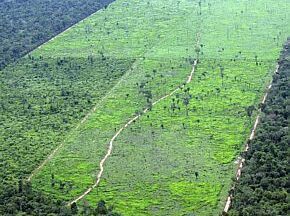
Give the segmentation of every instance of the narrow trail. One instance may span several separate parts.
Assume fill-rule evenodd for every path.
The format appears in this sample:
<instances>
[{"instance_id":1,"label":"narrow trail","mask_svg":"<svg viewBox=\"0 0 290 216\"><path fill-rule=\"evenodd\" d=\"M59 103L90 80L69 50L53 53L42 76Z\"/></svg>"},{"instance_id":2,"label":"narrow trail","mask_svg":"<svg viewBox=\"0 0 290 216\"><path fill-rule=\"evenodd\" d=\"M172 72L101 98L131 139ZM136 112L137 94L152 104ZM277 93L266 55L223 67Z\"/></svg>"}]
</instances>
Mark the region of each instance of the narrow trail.
<instances>
[{"instance_id":1,"label":"narrow trail","mask_svg":"<svg viewBox=\"0 0 290 216\"><path fill-rule=\"evenodd\" d=\"M31 175L27 178L26 182L30 182L35 175L37 173L52 159L55 155L64 145L73 132L78 129L81 125L85 123L91 114L97 110L102 104L103 101L111 95L120 84L122 82L127 79L128 75L129 77L139 63L139 61L142 61L142 58L137 58L133 63L130 68L120 79L109 92L107 92L105 96L99 101L97 103L86 115L75 128L72 129L72 132L69 133L64 140L57 148L53 150L47 158L36 168L32 171ZM48 41L43 44L43 45L53 40L60 35L56 35L56 36L52 38ZM74 25L62 32L63 33L70 30L70 29L74 27ZM42 45L37 48L36 49L40 48ZM199 33L197 36L198 36L199 39Z\"/></svg>"},{"instance_id":2,"label":"narrow trail","mask_svg":"<svg viewBox=\"0 0 290 216\"><path fill-rule=\"evenodd\" d=\"M131 119L122 127L117 131L110 141L109 144L108 150L106 154L99 164L100 170L97 176L95 184L93 185L84 192L84 193L68 203L67 205L69 206L76 202L77 202L82 199L87 195L95 188L98 186L101 180L101 178L103 174L104 168L104 164L111 154L112 152L113 147L113 143L117 137L121 134L121 132L135 121L139 119L143 113L144 114L147 113L149 110L149 108L147 108L143 110L141 114L139 114ZM168 94L160 98L154 102L153 101L152 106L156 105L156 104L165 99L171 96L177 92L179 89L180 91L180 87L177 87L177 88ZM186 81L186 83L190 83L194 74L196 67L197 63L198 65L198 60L195 60L193 64L193 66L191 72ZM197 40L197 45L199 42L199 40Z\"/></svg>"},{"instance_id":3,"label":"narrow trail","mask_svg":"<svg viewBox=\"0 0 290 216\"><path fill-rule=\"evenodd\" d=\"M61 144L49 154L49 156L36 168L35 168L25 181L30 182L35 175L52 159L55 155L64 145L68 139L75 130L79 129L80 126L86 122L90 115L94 112L101 106L103 101L111 95L120 84L122 82L129 76L131 75L131 74L137 66L142 59L143 58L137 58L133 63L131 67L120 79L108 93L99 101L97 103L86 115L75 128L72 129L72 132L70 132ZM76 25L72 25L61 33L52 38L48 41L36 48L36 49L40 49L42 45L44 45L49 42L54 40L56 38L61 34L71 29ZM187 81L188 84L192 78L192 76L194 71L192 71ZM196 44L200 43L199 42L200 35L198 32L197 37L197 39ZM154 105L161 100L159 98L159 100L153 103L152 105ZM171 95L177 91L177 88L175 91L170 94Z\"/></svg>"},{"instance_id":4,"label":"narrow trail","mask_svg":"<svg viewBox=\"0 0 290 216\"><path fill-rule=\"evenodd\" d=\"M235 188L234 185L231 189L224 208L223 213L223 214L228 213L229 210L232 202L233 196L233 192ZM253 140L255 136L257 127L260 121L261 111L261 109L258 110L258 115L256 118L253 128L249 137L249 140ZM244 158L240 158L238 164L238 166L236 174L236 181L238 181L240 179L241 175L241 173L245 160ZM272 87L273 79L272 79L261 102L261 104L265 104L266 98L267 100L268 94L269 92ZM248 151L249 147L249 142L246 142L245 148L244 152L246 153ZM277 65L274 74L276 74L277 73L279 69L279 65Z\"/></svg>"},{"instance_id":5,"label":"narrow trail","mask_svg":"<svg viewBox=\"0 0 290 216\"><path fill-rule=\"evenodd\" d=\"M121 82L127 78L134 69L138 63L138 60L137 60L132 64L132 68L128 70L129 71L120 78L120 79L108 93L89 111L83 119L81 119L80 123L71 131L67 137L57 148L52 151L49 155L37 168L33 170L29 177L27 178L27 182L30 182L35 175L47 164L64 145L67 141L68 137L69 139L71 135L74 131L78 130L81 125L85 123L91 114L97 110L97 108L99 108L104 100L110 96L120 84Z\"/></svg>"}]
</instances>

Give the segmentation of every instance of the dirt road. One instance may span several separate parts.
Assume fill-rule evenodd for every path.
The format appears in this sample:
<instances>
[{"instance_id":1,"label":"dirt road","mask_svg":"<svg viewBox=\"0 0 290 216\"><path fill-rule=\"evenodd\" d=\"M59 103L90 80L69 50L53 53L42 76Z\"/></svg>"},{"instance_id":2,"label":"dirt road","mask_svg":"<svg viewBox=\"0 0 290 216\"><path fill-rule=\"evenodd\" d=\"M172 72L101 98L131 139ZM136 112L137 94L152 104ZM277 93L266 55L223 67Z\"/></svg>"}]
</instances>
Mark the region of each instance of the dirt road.
<instances>
[{"instance_id":1,"label":"dirt road","mask_svg":"<svg viewBox=\"0 0 290 216\"><path fill-rule=\"evenodd\" d=\"M110 155L111 155L113 147L113 143L117 137L121 134L121 132L135 121L141 117L141 114L138 115L131 119L122 127L117 131L110 141L109 144L108 150L106 154L99 164L100 170L97 176L97 178L96 183L89 188L81 195L68 203L68 205L70 205L75 202L77 202L82 199L88 194L96 187L99 185L104 169L104 164ZM179 87L177 88L168 94L162 97L156 101L152 103L152 106L156 105L156 104L165 99L171 96L179 90L180 89ZM192 79L198 61L196 60L195 59L192 70L186 82L186 83L190 83ZM150 110L147 108L145 109L144 109L142 113L144 114L148 112Z\"/></svg>"},{"instance_id":2,"label":"dirt road","mask_svg":"<svg viewBox=\"0 0 290 216\"><path fill-rule=\"evenodd\" d=\"M254 139L257 127L260 121L261 109L259 109L259 113L257 117L256 118L253 128L249 137L249 141L250 140ZM227 200L224 208L223 213L227 213L228 212L232 202L233 194L234 186L231 190L231 192L227 198ZM240 158L239 163L238 161L238 166L236 174L236 180L238 181L240 179L241 173L245 160L244 158ZM267 98L269 92L272 86L273 79L271 81L261 102L261 104L264 104ZM249 148L249 146L248 141L245 146L245 148L244 152L247 152ZM277 65L274 74L276 74L277 73L279 69L279 65Z\"/></svg>"}]
</instances>

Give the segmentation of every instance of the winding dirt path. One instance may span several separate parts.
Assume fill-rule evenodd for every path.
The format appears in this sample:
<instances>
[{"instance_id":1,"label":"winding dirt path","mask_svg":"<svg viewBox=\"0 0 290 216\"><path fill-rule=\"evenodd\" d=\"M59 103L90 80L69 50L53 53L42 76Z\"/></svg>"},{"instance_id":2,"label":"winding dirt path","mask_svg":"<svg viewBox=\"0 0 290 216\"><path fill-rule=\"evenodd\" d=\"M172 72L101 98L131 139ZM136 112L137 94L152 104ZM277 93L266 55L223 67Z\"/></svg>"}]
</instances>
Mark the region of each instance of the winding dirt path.
<instances>
[{"instance_id":1,"label":"winding dirt path","mask_svg":"<svg viewBox=\"0 0 290 216\"><path fill-rule=\"evenodd\" d=\"M68 203L68 206L72 205L73 203L77 202L82 199L88 194L95 188L99 185L104 169L104 164L110 155L111 155L113 147L113 143L117 137L121 134L121 132L135 121L139 119L143 113L144 114L146 113L150 110L147 108L142 111L142 114L139 114L128 121L124 126L120 128L112 138L109 143L109 145L108 150L106 154L99 164L100 170L97 176L95 184L93 185L84 192L84 193ZM156 104L165 99L171 96L177 92L179 89L180 91L180 87L177 88L168 94L164 96L152 103L152 106L156 105ZM186 81L186 83L190 83L194 74L198 60L195 60L193 64L193 66L191 72ZM197 43L199 43L199 40L197 40Z\"/></svg>"},{"instance_id":2,"label":"winding dirt path","mask_svg":"<svg viewBox=\"0 0 290 216\"><path fill-rule=\"evenodd\" d=\"M227 199L223 212L223 214L227 213L229 211L233 197L233 192L235 188L234 186L233 186L230 191L231 191ZM249 140L253 140L255 136L256 130L260 120L261 110L260 108L258 111L259 113L257 117L256 118L253 128L249 137ZM238 166L236 174L236 181L238 181L240 179L241 175L241 173L245 160L244 158L240 158L238 164ZM267 98L269 92L272 87L273 79L272 79L261 102L261 104L265 104L265 102ZM247 141L246 143L244 152L247 152L249 148L249 144ZM277 65L274 74L276 74L277 73L279 69L279 65Z\"/></svg>"},{"instance_id":3,"label":"winding dirt path","mask_svg":"<svg viewBox=\"0 0 290 216\"><path fill-rule=\"evenodd\" d=\"M57 148L53 150L47 158L35 169L33 171L27 179L27 182L30 182L35 175L47 164L64 145L69 138L70 138L71 134L77 130L80 126L86 122L90 115L94 112L102 105L103 101L111 95L120 84L123 80L127 79L127 78L136 67L138 63L138 60L137 60L132 64L132 68L128 70L128 72L120 78L120 79L108 93L91 109L75 128L70 133L67 137Z\"/></svg>"},{"instance_id":4,"label":"winding dirt path","mask_svg":"<svg viewBox=\"0 0 290 216\"><path fill-rule=\"evenodd\" d=\"M127 78L136 67L141 59L137 59L132 65L131 67L126 74L121 77L121 78L107 94L93 107L73 130L69 134L59 146L51 152L47 158L36 168L35 168L25 181L30 182L37 173L52 159L55 155L64 145L74 131L78 129L82 124L86 122L90 115L97 110L105 99L109 97L116 88L116 87L120 85L121 82ZM49 42L54 40L56 38L61 34L67 31L68 31L74 27L74 25L73 25L68 28L58 35L55 36L48 41L36 48L36 49L40 49L42 45L44 45ZM154 105L160 101L175 93L178 89L178 88L171 92L170 94L163 97L153 103L152 105ZM194 71L195 66L194 66L186 82L187 83L189 83L192 79L192 78ZM201 33L197 33L197 39L196 44L199 44L200 34ZM133 123L129 121L127 124L130 122L130 124ZM136 115L137 119L141 116L137 117ZM106 160L108 156L107 156L105 160ZM148 111L147 109L146 112Z\"/></svg>"}]
</instances>

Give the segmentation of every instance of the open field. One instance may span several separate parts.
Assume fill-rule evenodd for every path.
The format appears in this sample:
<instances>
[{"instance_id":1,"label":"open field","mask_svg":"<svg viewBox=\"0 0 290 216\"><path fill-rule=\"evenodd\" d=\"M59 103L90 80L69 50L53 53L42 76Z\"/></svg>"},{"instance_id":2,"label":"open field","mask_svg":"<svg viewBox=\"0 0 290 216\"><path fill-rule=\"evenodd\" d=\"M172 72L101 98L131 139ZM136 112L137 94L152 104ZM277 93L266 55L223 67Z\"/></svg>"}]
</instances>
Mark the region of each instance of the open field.
<instances>
[{"instance_id":1,"label":"open field","mask_svg":"<svg viewBox=\"0 0 290 216\"><path fill-rule=\"evenodd\" d=\"M95 182L99 169L99 163L106 153L109 142L116 132L127 122L146 108L151 108L153 102L180 86L180 90L170 97L164 99L122 132L114 142L112 154L105 163L105 169L99 186L86 196L85 200L92 204L102 199L123 215L189 215L193 212L197 215L218 215L222 210L236 167L234 163L250 133L256 111L271 77L283 42L290 32L289 2L284 0L230 1L214 0L199 1L182 0L177 2L172 0L132 1L117 0L105 10L101 10L39 48L21 61L25 62L16 67L16 71L22 71L26 67L38 75L45 65L38 71L33 64L42 65L47 61L57 67L48 71L55 71L54 78L61 69L69 78L73 75L79 79L64 83L67 91L56 90L64 96L73 89L80 92L73 101L81 100L88 91L93 102L81 102L82 106L72 110L68 109L58 115L67 115L70 111L81 117L73 118L69 129L70 133L58 134L52 145L48 146L38 161L61 142L63 145L52 158L32 179L32 183L37 189L60 199L69 201L79 196ZM192 82L185 84L195 58L199 59ZM93 112L76 128L72 129L80 118L94 106ZM50 138L49 133L42 131Z\"/></svg>"},{"instance_id":2,"label":"open field","mask_svg":"<svg viewBox=\"0 0 290 216\"><path fill-rule=\"evenodd\" d=\"M116 41L116 50L105 52L104 56L120 56L124 53L115 52L128 49L128 58L137 58L131 69L126 73L123 78L97 109L85 125L77 130L70 138L65 146L39 175L47 175L43 178L50 178L52 172L54 173L57 180L73 182L73 188L68 192L72 197L77 195L93 183L100 159L105 153L107 144L117 129L125 122L137 112L142 110L147 102L143 92L150 90L153 101L177 86L182 82L186 80L188 73L191 69L191 65L187 59L187 52L193 53L194 45L196 37L195 29L192 30L191 41L188 51L183 49L184 55L177 58L168 59L166 55L171 40L179 36L184 38L182 27L180 24L183 19L172 12L176 17L176 25L165 25L161 17L160 28L152 28L152 33L148 37L148 41L142 41L141 39L148 35L148 31L140 31L136 30L136 36L128 37L128 41L134 40L133 44L140 41L140 51L131 47L130 43ZM53 48L58 48L54 44L62 43L56 38L53 42L48 44L49 48L43 47L43 56L48 55ZM122 22L128 23L127 17L122 18L123 14L120 13L118 21L121 26ZM69 38L65 35L58 38L65 43L71 43ZM52 193L58 193L65 199L69 198L68 194L61 195L63 193L57 189ZM160 8L151 6L147 10L156 9L156 14L160 13ZM162 30L164 39L159 39L163 36L158 37L158 30ZM152 80L154 76L154 81L147 85L151 87L144 86L147 81ZM174 34L169 30L175 28L178 35ZM47 189L50 190L52 185L47 181ZM192 23L196 22L196 17L190 17ZM116 8L117 12L110 12L117 15L118 9L113 3L112 7ZM144 24L144 28L151 23L149 21ZM136 5L131 5L133 13ZM79 145L82 145L82 149L76 150ZM196 5L189 4L188 7L196 7ZM58 169L58 173L53 171L54 167ZM187 43L187 41L180 40L180 43ZM59 48L62 49L67 46L65 44ZM95 34L101 34L98 38L102 37L102 34L97 32ZM40 50L32 54L37 55ZM168 52L173 52L173 47ZM39 181L37 175L35 181ZM120 39L125 36L119 35ZM160 40L164 42L159 45ZM76 53L84 54L81 51ZM164 14L164 19L168 15ZM126 48L120 47L122 44ZM82 25L86 26L85 21ZM134 26L135 22L130 23ZM89 19L88 22L94 22ZM62 155L68 155L63 158ZM72 40L80 40L76 38ZM107 43L111 43L109 39ZM87 142L90 138L91 142ZM70 175L70 179L66 178ZM149 43L149 48L146 47ZM161 54L156 55L157 52ZM96 145L100 147L95 148ZM104 47L106 47L106 41ZM89 145L83 145L85 143Z\"/></svg>"},{"instance_id":3,"label":"open field","mask_svg":"<svg viewBox=\"0 0 290 216\"><path fill-rule=\"evenodd\" d=\"M196 212L202 215L216 214L220 210L230 184L234 168L234 159L241 149L249 133L255 114L247 116L246 108L252 105L257 106L260 101L267 83L275 66L275 62L286 34L285 25L287 16L282 11L286 9L285 1L281 1L277 8L267 11L267 2L248 2L232 3L219 1L201 5L201 15L196 12L200 10L197 4L182 1L178 6L172 2L160 12L162 1L155 1L149 4L150 12L140 1L126 6L128 13L119 20L120 0L108 8L104 13L97 14L37 52L46 55L52 51L66 55L70 53L82 53L85 45L78 46L79 52L74 52L65 47L72 47L73 41L79 41L77 33L88 24L113 14L113 18L103 24L117 39L111 43L110 38L102 38L100 31L91 34L103 44L105 55L119 56L121 50L131 56L143 57L135 62L134 67L126 75L126 79L117 86L112 93L92 115L84 126L79 129L65 146L39 174L34 181L42 190L68 200L79 195L95 181L99 162L104 155L109 141L114 134L136 112L146 106L146 100L141 92L151 91L153 102L185 81L191 67L185 59L196 57L195 44L197 32L201 34L201 45L200 62L192 83L184 87L190 89L189 93L180 90L174 97L169 98L157 105L153 109L120 135L115 143L112 155L105 164L104 178L99 188L95 189L86 199L93 202L101 198L111 204L115 205L117 210L126 215L141 214L152 214L161 215L170 213L174 215ZM120 23L127 22L129 34L127 38L117 31L114 19ZM51 172L56 181L68 182L66 188L60 190L58 186L51 187ZM187 94L191 95L188 117L183 101ZM168 15L166 10L170 13L174 12L167 23L160 22L162 15ZM136 20L131 19L139 7L139 20L142 25L135 26ZM148 47L144 48L139 40L145 36L141 33L146 33ZM153 26L141 19L156 18ZM195 172L200 174L196 181ZM99 47L97 41L92 46Z\"/></svg>"}]
</instances>

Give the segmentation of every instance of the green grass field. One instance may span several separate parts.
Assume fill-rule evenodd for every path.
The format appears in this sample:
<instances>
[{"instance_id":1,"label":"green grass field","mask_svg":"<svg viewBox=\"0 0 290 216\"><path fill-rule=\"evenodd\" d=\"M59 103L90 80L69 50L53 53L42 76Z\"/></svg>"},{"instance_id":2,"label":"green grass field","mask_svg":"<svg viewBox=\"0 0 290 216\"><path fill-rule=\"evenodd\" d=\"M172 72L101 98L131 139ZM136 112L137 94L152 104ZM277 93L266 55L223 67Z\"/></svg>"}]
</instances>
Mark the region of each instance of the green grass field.
<instances>
[{"instance_id":1,"label":"green grass field","mask_svg":"<svg viewBox=\"0 0 290 216\"><path fill-rule=\"evenodd\" d=\"M35 57L75 58L104 57L130 62L130 67L99 103L96 109L84 124L65 137L64 145L51 161L36 175L32 182L38 189L54 196L68 201L78 196L94 183L99 167L100 160L106 154L108 143L118 129L148 105L144 92L151 93L153 102L185 82L192 68L192 59L196 57L196 40L199 33L200 59L193 80L175 94L159 103L132 125L124 130L114 143L113 155L105 162L105 170L100 186L92 191L85 199L92 204L101 199L114 206L116 210L124 215L189 215L193 213L197 215L218 215L221 211L234 175L235 161L249 135L256 112L248 117L246 109L252 105L257 108L271 77L283 42L289 34L289 13L290 3L284 0L203 1L183 0L177 2L165 0L143 1L129 1L117 0L106 9L95 14L30 54ZM184 105L183 100L190 93L191 97L188 107ZM53 187L50 179L53 173L56 183ZM200 175L196 180L195 172ZM183 91L189 87L189 93Z\"/></svg>"}]
</instances>

